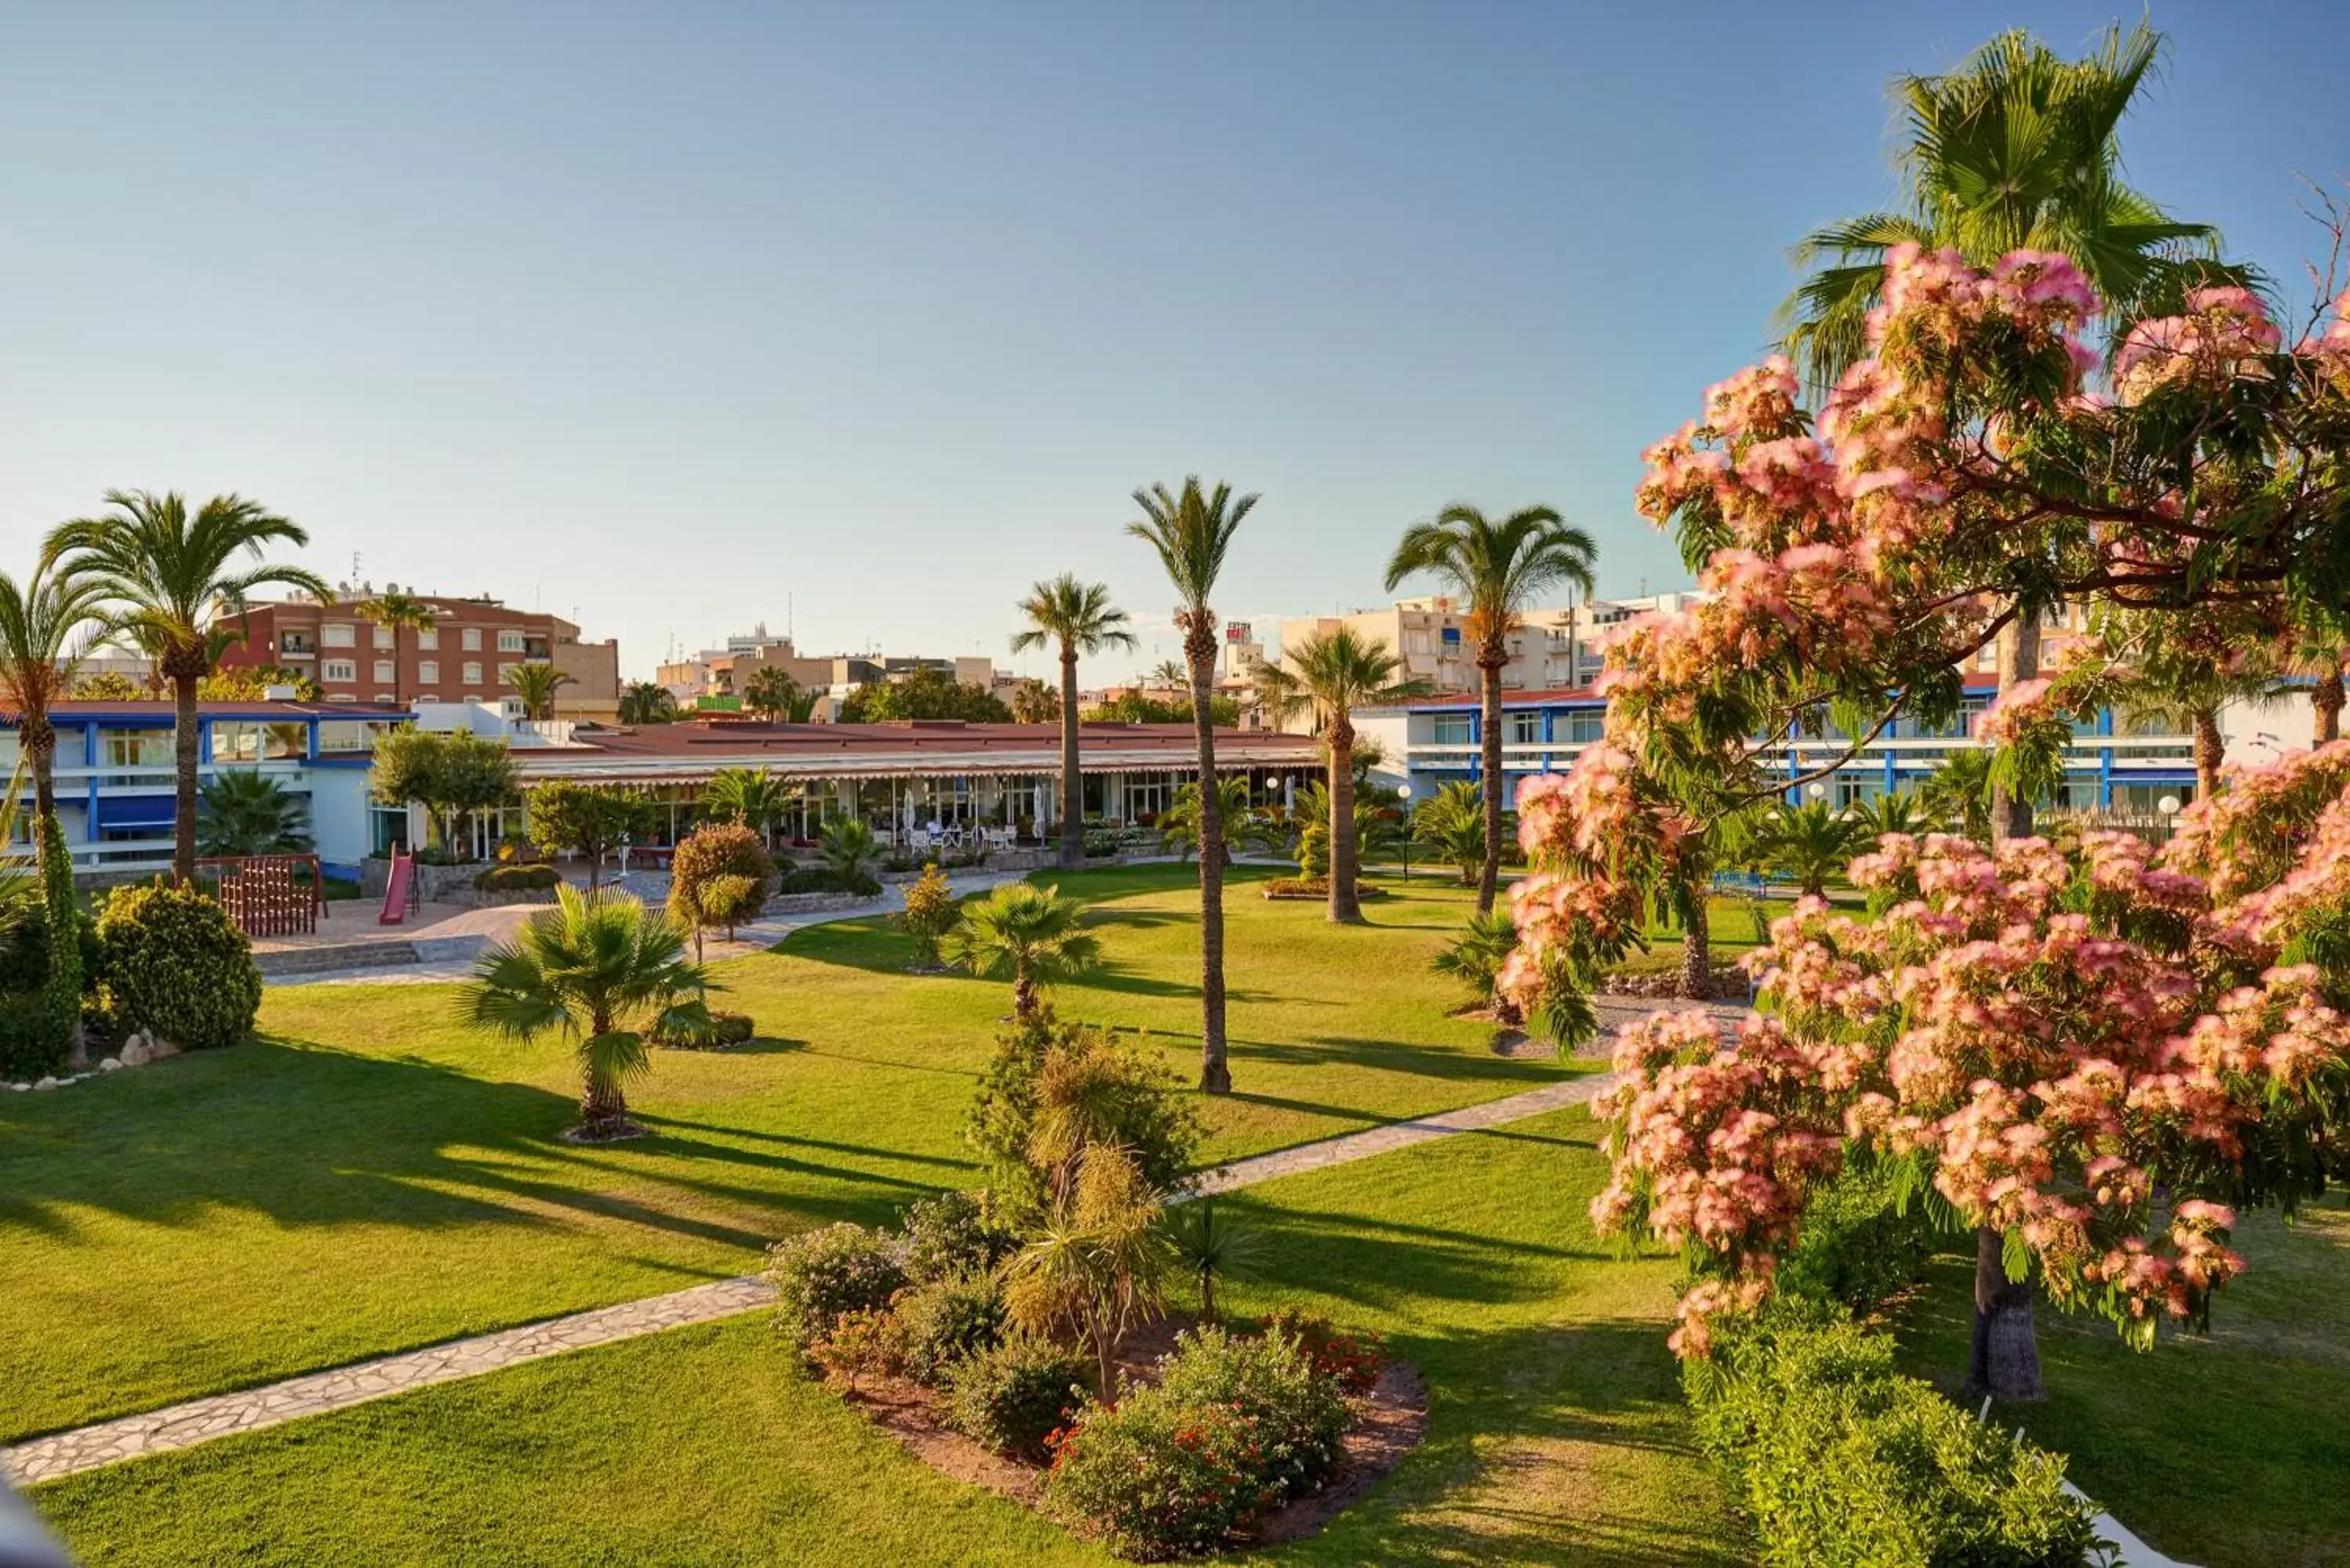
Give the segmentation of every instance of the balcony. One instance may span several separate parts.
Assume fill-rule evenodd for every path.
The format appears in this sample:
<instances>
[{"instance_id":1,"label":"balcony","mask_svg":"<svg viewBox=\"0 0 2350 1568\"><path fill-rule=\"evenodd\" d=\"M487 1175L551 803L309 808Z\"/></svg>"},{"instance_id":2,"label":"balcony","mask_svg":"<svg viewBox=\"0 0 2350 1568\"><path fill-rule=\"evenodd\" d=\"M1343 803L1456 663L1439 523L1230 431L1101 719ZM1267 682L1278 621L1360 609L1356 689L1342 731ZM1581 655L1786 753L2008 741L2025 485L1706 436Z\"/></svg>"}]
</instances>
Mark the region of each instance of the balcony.
<instances>
[{"instance_id":1,"label":"balcony","mask_svg":"<svg viewBox=\"0 0 2350 1568\"><path fill-rule=\"evenodd\" d=\"M316 659L317 650L315 642L309 637L295 634L283 634L278 639L276 653L280 659Z\"/></svg>"}]
</instances>

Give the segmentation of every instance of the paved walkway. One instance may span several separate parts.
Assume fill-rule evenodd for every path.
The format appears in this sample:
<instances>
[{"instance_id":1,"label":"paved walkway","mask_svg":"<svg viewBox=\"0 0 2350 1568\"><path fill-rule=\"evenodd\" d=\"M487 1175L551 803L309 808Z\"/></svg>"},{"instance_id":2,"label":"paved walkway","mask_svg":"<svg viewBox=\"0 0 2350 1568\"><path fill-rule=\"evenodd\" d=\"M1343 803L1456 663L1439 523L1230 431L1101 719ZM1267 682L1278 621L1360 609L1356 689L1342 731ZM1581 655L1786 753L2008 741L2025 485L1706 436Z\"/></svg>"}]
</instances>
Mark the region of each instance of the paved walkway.
<instances>
[{"instance_id":1,"label":"paved walkway","mask_svg":"<svg viewBox=\"0 0 2350 1568\"><path fill-rule=\"evenodd\" d=\"M435 1345L246 1390L213 1396L0 1449L0 1479L27 1485L301 1418L558 1354L756 1310L774 1299L764 1281L748 1275ZM1206 1175L1201 1190L1211 1193L1372 1157L1430 1140L1523 1119L1587 1100L1613 1080L1607 1075L1590 1075L1492 1102L1243 1160Z\"/></svg>"}]
</instances>

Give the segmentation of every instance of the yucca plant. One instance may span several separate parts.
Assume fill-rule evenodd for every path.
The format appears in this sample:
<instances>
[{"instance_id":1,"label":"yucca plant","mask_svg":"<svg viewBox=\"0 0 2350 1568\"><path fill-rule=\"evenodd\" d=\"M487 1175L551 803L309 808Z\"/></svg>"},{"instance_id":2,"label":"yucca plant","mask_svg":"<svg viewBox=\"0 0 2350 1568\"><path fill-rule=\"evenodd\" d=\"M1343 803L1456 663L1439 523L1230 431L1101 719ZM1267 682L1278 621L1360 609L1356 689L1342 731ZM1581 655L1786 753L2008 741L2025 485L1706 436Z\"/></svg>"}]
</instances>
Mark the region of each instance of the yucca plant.
<instances>
[{"instance_id":1,"label":"yucca plant","mask_svg":"<svg viewBox=\"0 0 2350 1568\"><path fill-rule=\"evenodd\" d=\"M460 997L463 1015L472 1025L528 1044L552 1033L571 1046L582 1076L581 1124L567 1136L574 1141L597 1142L638 1136L644 1130L627 1119L624 1084L650 1069L647 1035L692 1036L712 1027L705 997L715 987L702 969L686 958L684 934L676 922L632 897L612 892L588 896L567 885L557 888L558 905L531 919L513 940L493 945L482 955Z\"/></svg>"},{"instance_id":2,"label":"yucca plant","mask_svg":"<svg viewBox=\"0 0 2350 1568\"><path fill-rule=\"evenodd\" d=\"M1167 1210L1165 1226L1179 1268L1196 1281L1201 1299L1201 1320L1211 1324L1217 1321L1216 1289L1219 1282L1244 1282L1254 1277L1258 1252L1258 1233L1210 1197L1204 1197Z\"/></svg>"}]
</instances>

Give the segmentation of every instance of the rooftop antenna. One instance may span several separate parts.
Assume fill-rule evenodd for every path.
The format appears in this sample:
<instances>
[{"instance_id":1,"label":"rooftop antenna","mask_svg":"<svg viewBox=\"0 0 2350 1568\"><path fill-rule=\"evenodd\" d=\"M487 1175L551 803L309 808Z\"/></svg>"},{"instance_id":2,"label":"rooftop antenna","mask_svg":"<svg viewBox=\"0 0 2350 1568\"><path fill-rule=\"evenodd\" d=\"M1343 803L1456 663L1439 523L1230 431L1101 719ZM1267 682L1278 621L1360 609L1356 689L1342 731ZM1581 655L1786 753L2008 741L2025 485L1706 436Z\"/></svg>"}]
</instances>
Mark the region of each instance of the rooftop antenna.
<instances>
[{"instance_id":1,"label":"rooftop antenna","mask_svg":"<svg viewBox=\"0 0 2350 1568\"><path fill-rule=\"evenodd\" d=\"M787 591L786 601L786 640L791 640L795 634L794 600L792 594Z\"/></svg>"}]
</instances>

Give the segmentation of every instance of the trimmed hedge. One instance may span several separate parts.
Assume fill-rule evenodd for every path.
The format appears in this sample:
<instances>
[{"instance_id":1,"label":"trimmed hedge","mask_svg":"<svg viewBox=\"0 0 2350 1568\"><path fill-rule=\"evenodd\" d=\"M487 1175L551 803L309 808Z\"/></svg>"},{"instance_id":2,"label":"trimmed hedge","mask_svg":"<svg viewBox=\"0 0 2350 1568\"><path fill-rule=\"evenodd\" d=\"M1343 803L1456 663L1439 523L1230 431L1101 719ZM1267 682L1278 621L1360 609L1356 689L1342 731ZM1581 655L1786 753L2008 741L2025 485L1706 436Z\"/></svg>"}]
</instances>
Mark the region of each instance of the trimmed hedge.
<instances>
[{"instance_id":1,"label":"trimmed hedge","mask_svg":"<svg viewBox=\"0 0 2350 1568\"><path fill-rule=\"evenodd\" d=\"M800 867L785 871L777 877L776 891L779 895L818 893L847 893L868 898L879 897L881 883L869 873L845 875L830 867Z\"/></svg>"},{"instance_id":2,"label":"trimmed hedge","mask_svg":"<svg viewBox=\"0 0 2350 1568\"><path fill-rule=\"evenodd\" d=\"M706 1026L666 1032L656 1030L650 1038L656 1045L677 1049L714 1049L748 1041L755 1033L754 1022L749 1014L736 1012L711 1011Z\"/></svg>"},{"instance_id":3,"label":"trimmed hedge","mask_svg":"<svg viewBox=\"0 0 2350 1568\"><path fill-rule=\"evenodd\" d=\"M116 888L96 919L106 954L103 1000L112 1032L118 1036L144 1028L183 1049L214 1048L234 1044L250 1033L260 1004L262 983L247 941L220 905L192 888L160 884Z\"/></svg>"},{"instance_id":4,"label":"trimmed hedge","mask_svg":"<svg viewBox=\"0 0 2350 1568\"><path fill-rule=\"evenodd\" d=\"M2089 1509L2061 1490L2064 1460L1970 1417L1929 1385L1894 1372L1892 1341L1816 1303L1783 1304L1757 1324L1718 1334L1714 1358L1686 1363L1683 1376L1702 1444L1722 1470L1734 1501L1751 1520L1764 1568L2074 1568L2098 1561Z\"/></svg>"},{"instance_id":5,"label":"trimmed hedge","mask_svg":"<svg viewBox=\"0 0 2350 1568\"><path fill-rule=\"evenodd\" d=\"M542 864L504 864L483 872L473 878L475 889L486 891L516 891L553 889L563 880L559 872L554 866Z\"/></svg>"}]
</instances>

